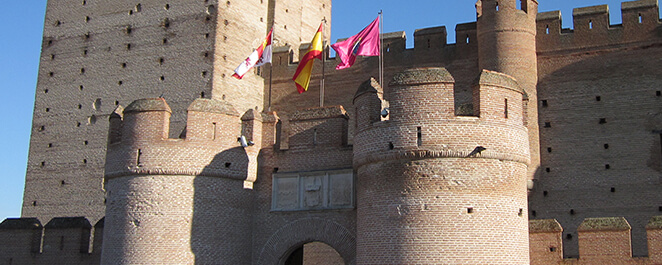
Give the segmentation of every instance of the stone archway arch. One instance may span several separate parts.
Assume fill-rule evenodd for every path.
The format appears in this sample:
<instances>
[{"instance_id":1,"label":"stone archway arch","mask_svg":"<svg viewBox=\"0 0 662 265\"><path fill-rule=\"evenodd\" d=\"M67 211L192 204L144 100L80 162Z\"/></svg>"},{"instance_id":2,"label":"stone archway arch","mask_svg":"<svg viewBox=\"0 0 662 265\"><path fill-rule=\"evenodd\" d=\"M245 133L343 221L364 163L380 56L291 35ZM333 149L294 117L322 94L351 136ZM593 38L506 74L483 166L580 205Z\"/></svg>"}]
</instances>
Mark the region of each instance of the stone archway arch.
<instances>
[{"instance_id":1,"label":"stone archway arch","mask_svg":"<svg viewBox=\"0 0 662 265\"><path fill-rule=\"evenodd\" d=\"M304 218L288 223L273 233L263 246L260 253L257 264L272 265L278 265L294 248L299 247L306 243L317 241L325 243L335 249L343 259L347 265L354 265L356 256L356 242L354 234L349 230L343 226L335 222L319 218Z\"/></svg>"}]
</instances>

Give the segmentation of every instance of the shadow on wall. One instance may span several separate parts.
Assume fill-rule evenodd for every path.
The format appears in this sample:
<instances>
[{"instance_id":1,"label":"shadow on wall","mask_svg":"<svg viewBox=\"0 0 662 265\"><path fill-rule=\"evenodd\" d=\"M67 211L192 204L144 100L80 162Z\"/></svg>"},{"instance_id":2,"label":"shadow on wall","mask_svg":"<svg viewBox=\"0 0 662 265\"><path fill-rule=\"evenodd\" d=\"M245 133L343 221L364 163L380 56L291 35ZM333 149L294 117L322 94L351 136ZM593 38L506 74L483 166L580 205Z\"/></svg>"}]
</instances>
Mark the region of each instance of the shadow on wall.
<instances>
[{"instance_id":1,"label":"shadow on wall","mask_svg":"<svg viewBox=\"0 0 662 265\"><path fill-rule=\"evenodd\" d=\"M662 70L657 66L662 55L662 46L639 46L610 51L590 51L554 57L539 56L540 80L538 86L542 170L536 180L536 185L529 198L529 204L533 219L557 219L564 228L563 239L565 257L579 257L576 229L585 217L624 216L632 226L632 244L634 257L650 255L647 250L645 225L652 216L659 215L662 196L659 192L662 163L662 91Z\"/></svg>"},{"instance_id":2,"label":"shadow on wall","mask_svg":"<svg viewBox=\"0 0 662 265\"><path fill-rule=\"evenodd\" d=\"M249 157L243 147L236 147L224 151L216 155L211 162L194 181L194 199L191 238L191 249L195 256L195 264L250 264L251 258L251 230L252 222L250 213L253 207L253 190L243 188L243 182L248 176Z\"/></svg>"}]
</instances>

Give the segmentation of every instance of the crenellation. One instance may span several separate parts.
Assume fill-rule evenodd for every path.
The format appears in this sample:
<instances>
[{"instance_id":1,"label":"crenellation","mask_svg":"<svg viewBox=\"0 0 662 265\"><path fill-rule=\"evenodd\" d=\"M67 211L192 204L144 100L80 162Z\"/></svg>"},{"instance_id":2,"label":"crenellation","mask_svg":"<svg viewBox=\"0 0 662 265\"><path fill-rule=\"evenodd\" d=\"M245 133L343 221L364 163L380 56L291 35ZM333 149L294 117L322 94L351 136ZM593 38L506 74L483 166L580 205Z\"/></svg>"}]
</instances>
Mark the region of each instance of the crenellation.
<instances>
[{"instance_id":1,"label":"crenellation","mask_svg":"<svg viewBox=\"0 0 662 265\"><path fill-rule=\"evenodd\" d=\"M660 264L660 246L658 242L661 236L655 224L646 228L649 251L649 255L645 257L632 257L631 227L626 219L622 217L604 217L602 218L585 218L578 228L579 256L574 258L563 258L563 228L555 219L534 219L529 221L530 230L531 260L532 265L554 264L569 263L581 265L598 264ZM661 217L655 216L650 219L649 224L657 222Z\"/></svg>"},{"instance_id":2,"label":"crenellation","mask_svg":"<svg viewBox=\"0 0 662 265\"><path fill-rule=\"evenodd\" d=\"M537 40L538 52L545 52L568 51L573 52L579 50L592 49L608 47L620 47L626 45L643 45L660 37L653 32L662 26L659 15L658 0L639 0L637 1L623 2L621 8L622 24L614 25L610 24L609 15L609 7L605 5L593 6L573 9L573 29L562 29L561 24L561 11L551 11L538 14L537 23Z\"/></svg>"}]
</instances>

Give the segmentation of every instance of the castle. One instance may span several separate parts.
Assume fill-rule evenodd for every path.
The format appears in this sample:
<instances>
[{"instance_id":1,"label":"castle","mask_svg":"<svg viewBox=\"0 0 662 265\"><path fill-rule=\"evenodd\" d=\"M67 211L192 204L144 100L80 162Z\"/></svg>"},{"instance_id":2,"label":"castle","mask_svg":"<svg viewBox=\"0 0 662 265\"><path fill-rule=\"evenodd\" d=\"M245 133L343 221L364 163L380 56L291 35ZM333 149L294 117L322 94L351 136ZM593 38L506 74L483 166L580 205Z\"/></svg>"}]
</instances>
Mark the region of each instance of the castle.
<instances>
[{"instance_id":1,"label":"castle","mask_svg":"<svg viewBox=\"0 0 662 265\"><path fill-rule=\"evenodd\" d=\"M7 264L586 264L662 264L662 104L662 28L657 0L622 2L623 24L611 25L607 5L574 9L574 30L561 28L561 12L538 13L536 0L481 0L476 3L477 21L456 26L456 44L446 44L446 27L419 29L414 34L414 48L407 50L403 31L384 34L385 79L379 81L377 58L362 58L350 69L326 73L326 106L319 107L318 81L322 62L317 62L310 91L295 98L291 80L298 60L309 47L300 41L314 35L320 18L331 19L331 0L281 0L221 1L211 0L77 1L49 0L47 11L22 214L22 218L5 219L0 225L0 262ZM272 69L258 68L239 81L229 75L272 26L276 29ZM329 69L337 63L329 57L324 66Z\"/></svg>"}]
</instances>

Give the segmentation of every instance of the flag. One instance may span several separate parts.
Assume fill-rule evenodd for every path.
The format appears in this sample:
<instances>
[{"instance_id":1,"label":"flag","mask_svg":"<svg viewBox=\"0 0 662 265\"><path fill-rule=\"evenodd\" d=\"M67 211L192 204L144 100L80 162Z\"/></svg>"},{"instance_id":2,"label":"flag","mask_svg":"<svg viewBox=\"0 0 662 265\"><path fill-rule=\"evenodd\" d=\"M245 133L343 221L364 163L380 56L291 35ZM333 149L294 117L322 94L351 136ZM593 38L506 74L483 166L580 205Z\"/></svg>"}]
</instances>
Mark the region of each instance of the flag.
<instances>
[{"instance_id":1,"label":"flag","mask_svg":"<svg viewBox=\"0 0 662 265\"><path fill-rule=\"evenodd\" d=\"M302 93L308 90L308 88L312 72L313 63L315 58L322 60L323 52L323 24L320 24L319 28L312 41L309 49L303 57L299 63L297 68L295 74L292 79L296 84L298 92Z\"/></svg>"},{"instance_id":2,"label":"flag","mask_svg":"<svg viewBox=\"0 0 662 265\"><path fill-rule=\"evenodd\" d=\"M273 28L271 29L263 43L255 50L250 54L248 58L237 67L234 71L235 72L232 76L238 79L242 79L245 74L252 68L255 66L259 66L263 65L267 63L271 63L272 59L272 36Z\"/></svg>"},{"instance_id":3,"label":"flag","mask_svg":"<svg viewBox=\"0 0 662 265\"><path fill-rule=\"evenodd\" d=\"M351 67L354 63L357 56L379 56L380 52L380 45L379 16L376 19L359 33L351 37L344 41L336 43L331 46L336 52L341 61L336 67L336 70L339 70Z\"/></svg>"}]
</instances>

